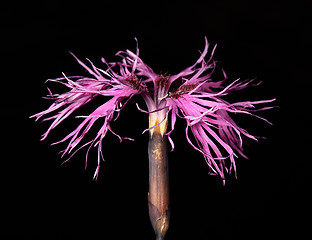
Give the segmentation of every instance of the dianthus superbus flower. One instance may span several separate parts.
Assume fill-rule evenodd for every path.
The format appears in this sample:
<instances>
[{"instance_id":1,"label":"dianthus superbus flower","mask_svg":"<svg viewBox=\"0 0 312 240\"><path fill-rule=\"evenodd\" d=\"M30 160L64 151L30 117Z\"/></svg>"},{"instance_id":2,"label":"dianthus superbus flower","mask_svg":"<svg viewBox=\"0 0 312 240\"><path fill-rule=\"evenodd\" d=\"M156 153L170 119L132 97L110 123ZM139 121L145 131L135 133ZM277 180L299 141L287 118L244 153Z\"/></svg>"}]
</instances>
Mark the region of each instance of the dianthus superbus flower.
<instances>
[{"instance_id":1,"label":"dianthus superbus flower","mask_svg":"<svg viewBox=\"0 0 312 240\"><path fill-rule=\"evenodd\" d=\"M54 94L48 89L49 93L48 98L55 100L48 109L34 115L37 119L52 120L50 127L42 136L42 140L46 138L51 131L78 109L100 95L108 97L108 100L86 116L75 116L83 119L76 129L69 133L62 139L54 144L67 142L67 146L61 155L69 154L69 158L82 147L89 147L86 151L86 163L88 157L88 153L92 146L97 147L97 167L95 171L94 178L98 176L102 156L102 141L109 130L121 140L130 138L120 136L111 129L110 123L118 118L120 112L134 95L141 95L147 105L145 110L137 105L139 111L147 113L149 118L149 128L142 132L149 131L149 143L148 147L149 161L149 193L148 198L150 219L158 239L163 239L169 226L169 197L167 139L171 146L171 150L174 150L174 140L170 136L175 129L177 117L186 121L185 136L191 146L202 154L208 166L210 174L220 176L225 182L225 172L236 172L235 159L239 155L246 157L243 152L243 139L248 138L256 140L256 138L245 130L237 125L231 117L233 113L252 115L269 122L254 114L256 105L271 103L276 99L229 103L222 98L231 92L243 89L254 84L250 81L242 81L238 79L225 86L228 78L223 70L223 79L217 81L212 78L217 63L212 59L216 46L208 56L209 45L205 37L205 47L199 58L193 65L174 75L158 74L145 64L139 56L138 46L135 53L129 50L117 52L117 55L122 59L118 62L108 62L102 57L104 68L98 68L89 60L88 66L73 55L81 66L89 73L88 77L63 75L63 77L47 81L60 83L68 87L69 91L61 94ZM102 120L103 124L93 139L88 141L84 140L86 134L98 120ZM264 110L272 108L268 106L257 110Z\"/></svg>"}]
</instances>

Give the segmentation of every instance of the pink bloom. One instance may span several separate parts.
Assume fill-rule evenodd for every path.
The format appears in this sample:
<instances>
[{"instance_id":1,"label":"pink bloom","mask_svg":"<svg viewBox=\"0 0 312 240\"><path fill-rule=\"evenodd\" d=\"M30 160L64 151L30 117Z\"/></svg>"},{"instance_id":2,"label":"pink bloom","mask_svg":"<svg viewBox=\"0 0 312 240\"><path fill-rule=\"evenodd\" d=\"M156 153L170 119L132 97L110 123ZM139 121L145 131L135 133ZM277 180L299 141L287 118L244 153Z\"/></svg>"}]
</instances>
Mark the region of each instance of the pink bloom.
<instances>
[{"instance_id":1,"label":"pink bloom","mask_svg":"<svg viewBox=\"0 0 312 240\"><path fill-rule=\"evenodd\" d=\"M230 103L221 98L233 91L244 89L251 85L252 81L242 81L238 79L226 86L223 86L227 78L223 70L224 79L219 81L213 81L212 77L216 64L212 57L216 47L212 50L209 58L205 60L209 45L205 37L205 48L199 58L194 64L175 75L158 75L139 58L139 49L134 53L128 50L116 53L122 58L120 62L109 63L102 59L107 69L103 70L96 67L90 62L91 68L87 66L76 58L79 63L89 72L92 77L75 76L58 78L50 81L58 82L66 86L71 90L62 94L52 94L49 89L50 97L54 102L48 109L33 116L38 119L59 109L63 109L53 116L43 120L53 120L52 124L44 135L42 139L46 138L50 131L80 107L99 95L112 97L84 119L76 129L59 142L70 141L62 156L67 153L71 153L73 149L80 149L85 146L89 145L89 150L93 144L98 147L98 165L94 177L97 177L102 156L102 150L101 143L108 130L114 133L120 140L124 139L112 131L110 123L114 118L114 114L118 114L129 100L135 95L141 95L146 102L147 110L143 110L138 106L139 110L149 114L149 129L151 135L156 127L162 135L167 135L173 150L174 143L170 136L174 129L177 117L185 119L187 125L185 131L187 140L193 148L201 152L210 169L210 174L219 174L224 182L224 172L233 169L236 173L235 158L239 154L244 157L243 150L243 136L256 140L256 138L237 125L230 116L231 112L252 115L267 121L253 114L256 105L272 102L276 99ZM77 148L77 146L95 122L100 118L104 119L104 123L94 139ZM168 122L170 118L170 131L166 133ZM265 107L259 110L269 109L272 107ZM194 140L189 137L191 132Z\"/></svg>"},{"instance_id":2,"label":"pink bloom","mask_svg":"<svg viewBox=\"0 0 312 240\"><path fill-rule=\"evenodd\" d=\"M76 116L84 119L78 127L64 138L54 144L60 143L68 140L69 142L66 148L63 152L62 157L67 153L70 154L77 146L98 119L102 118L104 121L103 125L94 139L80 146L75 152L85 146L90 145L86 155L86 164L87 162L88 152L93 145L98 147L98 165L93 178L97 178L99 170L101 157L102 159L102 141L109 130L121 140L126 138L118 136L110 127L110 123L113 119L115 113L118 113L114 120L118 119L118 114L124 106L134 95L139 94L145 89L134 73L135 69L135 63L131 66L121 63L107 63L103 58L102 60L107 67L105 71L96 67L90 62L92 69L87 66L75 57L80 65L86 69L94 77L86 77L76 76L57 78L49 81L57 82L65 85L71 90L62 94L54 94L49 90L49 98L55 100L53 104L46 110L36 114L30 117L36 117L37 120L45 115L53 112L63 107L63 109L51 117L44 118L45 121L54 119L50 127L43 135L42 140L46 138L50 131L63 121L76 110L90 101L99 95L110 97L112 98L100 106L88 116ZM120 73L116 73L112 68L117 68Z\"/></svg>"}]
</instances>

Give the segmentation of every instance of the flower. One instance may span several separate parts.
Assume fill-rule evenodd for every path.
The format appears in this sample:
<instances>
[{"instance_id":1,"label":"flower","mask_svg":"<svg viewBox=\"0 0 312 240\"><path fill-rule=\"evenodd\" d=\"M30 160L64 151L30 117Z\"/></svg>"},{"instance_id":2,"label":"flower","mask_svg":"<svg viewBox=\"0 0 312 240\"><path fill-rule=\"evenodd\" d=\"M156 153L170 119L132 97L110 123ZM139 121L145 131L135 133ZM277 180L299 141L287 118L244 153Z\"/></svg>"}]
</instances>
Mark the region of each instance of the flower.
<instances>
[{"instance_id":1,"label":"flower","mask_svg":"<svg viewBox=\"0 0 312 240\"><path fill-rule=\"evenodd\" d=\"M85 146L90 145L86 155L87 160L89 150L93 145L98 147L98 166L95 172L94 179L98 175L102 153L101 143L108 130L115 134L120 140L126 139L113 132L110 126L110 122L118 118L119 113L130 99L135 95L141 95L147 106L147 110L143 110L137 105L139 110L149 114L149 128L144 131L149 131L152 136L156 128L162 136L167 135L174 151L174 142L170 135L174 130L177 116L187 122L185 131L187 140L191 146L202 154L209 167L209 174L218 175L224 180L224 172L233 169L236 175L235 158L238 154L246 158L243 152L243 136L255 140L257 138L238 126L230 116L233 113L238 113L252 115L269 122L253 113L256 105L270 103L276 99L230 103L221 98L233 91L240 90L254 84L250 81L242 81L238 79L226 86L223 86L228 78L223 70L224 79L217 81L212 81L212 76L216 68L216 62L212 59L216 46L212 50L210 57L206 60L209 44L205 37L205 47L199 58L194 64L175 75L167 75L157 74L141 60L138 46L135 54L131 50L121 51L115 54L122 58L120 62L106 62L102 57L102 62L107 66L105 70L95 67L92 62L88 60L91 66L90 68L73 55L81 66L87 70L92 77L73 76L69 77L65 76L50 81L58 82L66 86L71 90L62 94L53 94L49 89L49 97L55 101L48 109L32 116L38 119L61 108L64 109L53 116L43 119L48 120L54 119L51 125L41 139L45 139L52 129L64 120L76 110L100 94L111 98L88 116L79 116L85 118L78 127L64 138L56 143L60 143L68 140L69 142L62 156L67 153L71 153L73 149L78 150ZM104 123L94 139L77 148L78 145L95 122L100 118L104 119ZM170 119L170 129L167 133L168 119ZM265 107L257 110L265 110L273 107ZM193 137L189 137L191 132Z\"/></svg>"},{"instance_id":2,"label":"flower","mask_svg":"<svg viewBox=\"0 0 312 240\"><path fill-rule=\"evenodd\" d=\"M54 119L47 131L43 135L41 140L44 140L52 130L76 110L84 105L99 95L111 97L108 101L104 103L87 116L76 116L84 119L78 127L61 140L53 144L56 144L70 140L62 155L69 154L74 150L94 124L100 118L104 119L104 123L94 139L80 146L66 161L80 149L89 145L86 157L86 163L87 165L88 152L93 145L98 148L98 165L93 178L97 178L100 166L101 159L104 159L102 153L102 141L108 131L112 132L115 135L121 140L126 139L132 140L132 139L120 136L113 131L110 126L110 122L114 119L114 114L117 113L115 120L118 118L119 113L129 99L138 94L142 91L143 87L134 73L135 69L135 62L131 68L122 63L108 63L102 58L103 63L107 66L107 71L97 68L90 62L92 69L87 66L72 54L81 66L85 68L93 77L72 76L67 78L63 73L64 77L50 80L49 81L61 83L71 90L62 94L53 94L48 88L49 96L54 102L48 109L30 117L36 117L36 120L61 108L64 109L51 117L44 118L45 121ZM112 68L119 68L119 73L116 73Z\"/></svg>"}]
</instances>

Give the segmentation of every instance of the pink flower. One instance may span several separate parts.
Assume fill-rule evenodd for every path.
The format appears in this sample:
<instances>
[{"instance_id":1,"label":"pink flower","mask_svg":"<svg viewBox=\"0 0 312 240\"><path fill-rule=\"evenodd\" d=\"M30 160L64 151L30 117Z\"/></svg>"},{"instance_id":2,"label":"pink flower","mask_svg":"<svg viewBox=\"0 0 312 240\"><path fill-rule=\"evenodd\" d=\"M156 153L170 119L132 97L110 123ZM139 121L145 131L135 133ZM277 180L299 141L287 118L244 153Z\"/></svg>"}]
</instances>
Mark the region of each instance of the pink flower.
<instances>
[{"instance_id":1,"label":"pink flower","mask_svg":"<svg viewBox=\"0 0 312 240\"><path fill-rule=\"evenodd\" d=\"M238 113L252 115L269 122L254 114L256 105L273 102L275 99L255 101L250 101L230 103L221 98L233 91L240 90L252 85L252 81L242 81L238 79L224 87L227 77L223 70L224 79L215 82L211 79L217 63L212 59L216 46L206 61L207 54L209 45L205 37L205 48L199 58L194 64L175 75L158 75L139 58L139 49L134 53L128 50L116 53L122 58L120 62L109 63L102 59L106 67L105 71L96 67L89 60L90 68L76 58L79 64L87 70L93 77L72 76L49 80L63 84L69 88L68 92L61 94L52 94L49 89L49 97L55 101L48 109L32 116L38 119L59 109L63 109L51 117L47 117L43 120L54 120L42 139L46 138L50 131L80 107L99 95L110 97L108 101L104 103L88 116L79 116L84 118L80 125L63 139L56 143L70 141L62 154L70 154L74 149L78 150L85 146L90 145L86 155L87 160L89 150L93 145L98 147L98 165L94 177L98 175L102 153L102 141L108 131L114 133L120 140L125 139L113 132L110 126L110 121L118 119L118 114L130 99L135 95L141 95L146 102L147 110L143 110L138 106L139 110L149 114L149 128L144 131L149 130L151 135L156 128L163 135L167 135L173 150L174 142L170 136L175 127L177 117L184 119L187 123L185 131L187 140L194 149L201 152L210 169L210 174L219 174L224 182L224 172L233 169L236 173L235 160L236 154L246 157L243 153L243 136L256 140L256 138L238 126L230 116L233 113ZM93 140L81 145L81 141L94 123L101 118L105 121ZM170 119L170 129L167 133L168 119ZM258 110L265 110L273 107L265 107ZM193 138L189 137L192 132Z\"/></svg>"},{"instance_id":2,"label":"pink flower","mask_svg":"<svg viewBox=\"0 0 312 240\"><path fill-rule=\"evenodd\" d=\"M96 67L90 62L92 69L87 66L74 56L80 65L86 69L93 77L86 77L76 76L57 78L49 81L57 82L63 84L71 90L62 94L53 94L49 89L49 98L53 99L54 103L46 110L36 114L30 117L36 117L36 120L59 109L64 108L51 117L48 117L43 120L53 120L52 124L42 137L43 141L53 128L57 126L76 110L90 101L99 95L106 96L111 98L100 106L88 116L76 116L84 119L78 127L64 138L53 144L57 144L68 140L69 142L66 148L63 152L62 157L67 153L70 154L76 147L76 150L70 157L80 149L89 145L86 157L87 164L88 153L92 145L97 146L98 150L98 165L93 178L97 178L100 166L100 160L103 159L102 152L102 141L108 130L117 136L121 141L128 138L121 137L110 128L110 123L113 119L115 114L117 114L114 120L118 119L118 114L129 100L135 95L140 94L145 88L135 75L135 63L131 66L127 66L123 63L107 63L103 58L102 61L108 67L105 71ZM99 119L103 119L104 123L94 139L77 148L81 141L94 124ZM116 73L112 68L117 68L120 73Z\"/></svg>"}]
</instances>

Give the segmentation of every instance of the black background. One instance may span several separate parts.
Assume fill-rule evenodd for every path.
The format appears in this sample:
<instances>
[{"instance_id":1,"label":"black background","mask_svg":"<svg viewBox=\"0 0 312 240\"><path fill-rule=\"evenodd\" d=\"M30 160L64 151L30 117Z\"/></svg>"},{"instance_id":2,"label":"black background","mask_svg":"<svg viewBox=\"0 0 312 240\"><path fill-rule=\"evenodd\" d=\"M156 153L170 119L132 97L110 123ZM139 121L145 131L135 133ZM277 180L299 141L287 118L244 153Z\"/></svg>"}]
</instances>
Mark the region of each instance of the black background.
<instances>
[{"instance_id":1,"label":"black background","mask_svg":"<svg viewBox=\"0 0 312 240\"><path fill-rule=\"evenodd\" d=\"M218 44L215 56L231 80L256 77L263 82L261 86L229 96L229 100L250 100L276 98L279 108L259 114L273 122L273 126L252 118L235 116L238 123L254 135L268 137L257 142L247 141L246 153L251 160L237 159L238 180L227 174L225 187L219 178L207 175L208 168L200 154L187 144L184 134L184 122L179 119L173 136L176 146L175 151L169 154L170 168L172 217L167 239L269 239L287 237L301 238L307 233L308 181L308 162L312 156L307 153L311 143L308 137L311 126L308 121L310 81L308 54L308 46L311 42L309 16L311 5L303 1L245 1L153 1L149 2L91 1L66 2L62 1L14 2L1 7L1 125L2 129L1 160L1 225L0 235L5 239L73 239L81 238L122 239L129 238L154 239L154 234L149 222L147 204L148 172L147 143L148 135L140 133L147 127L147 116L136 109L135 103L144 104L140 98L134 98L122 112L121 116L112 126L119 135L135 138L135 142L125 141L121 145L113 134L108 134L103 146L105 161L102 165L98 181L93 181L92 177L96 166L96 153L90 154L88 169L84 169L84 149L64 165L58 153L65 145L50 147L51 143L66 135L78 122L74 119L65 122L52 132L46 141L40 142L40 135L49 127L48 123L35 123L29 116L47 108L51 102L40 98L47 94L45 79L60 77L63 71L69 76L87 74L75 61L67 51L72 51L81 59L88 57L100 68L100 57L104 56L109 61L118 60L114 55L117 51L128 49L135 50L135 37L139 39L140 57L157 72L174 74L190 65L196 60L204 46L204 35L213 44ZM84 114L90 112L101 100L82 109ZM59 90L57 86L50 84L51 90Z\"/></svg>"}]
</instances>

